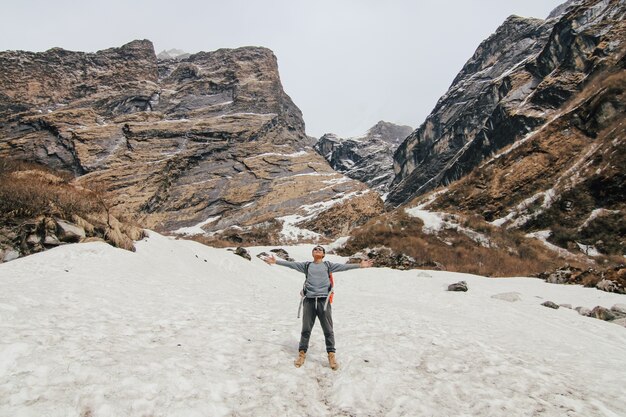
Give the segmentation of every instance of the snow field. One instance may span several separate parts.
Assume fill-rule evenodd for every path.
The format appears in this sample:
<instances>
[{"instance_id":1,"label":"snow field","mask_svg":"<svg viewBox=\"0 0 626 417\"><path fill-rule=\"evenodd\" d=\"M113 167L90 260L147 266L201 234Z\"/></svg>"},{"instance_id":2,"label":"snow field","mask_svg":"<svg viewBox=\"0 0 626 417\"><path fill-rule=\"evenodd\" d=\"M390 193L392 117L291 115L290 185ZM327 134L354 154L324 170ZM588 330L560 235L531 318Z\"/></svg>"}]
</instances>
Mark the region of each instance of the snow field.
<instances>
[{"instance_id":1,"label":"snow field","mask_svg":"<svg viewBox=\"0 0 626 417\"><path fill-rule=\"evenodd\" d=\"M270 248L251 248L252 262L223 249L208 248L192 241L175 240L150 232L149 238L137 243L136 254L98 243L65 246L0 265L0 416L464 416L626 416L623 386L625 380L626 332L623 327L582 316L569 309L552 310L539 305L545 300L589 307L624 303L625 296L574 286L551 285L531 278L494 279L455 273L428 271L430 277L418 277L418 271L398 271L375 268L335 273L337 293L333 307L339 371L328 368L321 327L315 324L305 366L294 368L301 322L296 315L303 276L287 268L267 265L253 255ZM297 260L309 260L312 244L284 248ZM446 292L447 285L460 280L468 281L468 293ZM491 296L517 292L521 301L509 302ZM342 258L328 255L329 261L344 262Z\"/></svg>"}]
</instances>

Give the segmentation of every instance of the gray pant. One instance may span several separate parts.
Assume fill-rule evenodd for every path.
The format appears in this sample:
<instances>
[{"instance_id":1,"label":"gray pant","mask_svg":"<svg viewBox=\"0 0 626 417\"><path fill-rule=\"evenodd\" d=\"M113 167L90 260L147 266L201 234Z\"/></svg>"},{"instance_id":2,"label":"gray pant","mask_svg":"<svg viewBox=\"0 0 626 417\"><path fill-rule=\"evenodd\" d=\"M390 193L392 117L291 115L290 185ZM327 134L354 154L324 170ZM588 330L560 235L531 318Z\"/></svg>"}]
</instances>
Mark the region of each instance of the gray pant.
<instances>
[{"instance_id":1,"label":"gray pant","mask_svg":"<svg viewBox=\"0 0 626 417\"><path fill-rule=\"evenodd\" d=\"M326 301L326 297L321 297L316 300L315 298L305 298L303 302L303 316L301 336L299 347L299 350L307 351L311 332L315 323L316 316L319 320L325 337L326 351L329 352L335 352L335 344L333 327L332 312L331 304L329 302L325 312L324 309L324 305Z\"/></svg>"}]
</instances>

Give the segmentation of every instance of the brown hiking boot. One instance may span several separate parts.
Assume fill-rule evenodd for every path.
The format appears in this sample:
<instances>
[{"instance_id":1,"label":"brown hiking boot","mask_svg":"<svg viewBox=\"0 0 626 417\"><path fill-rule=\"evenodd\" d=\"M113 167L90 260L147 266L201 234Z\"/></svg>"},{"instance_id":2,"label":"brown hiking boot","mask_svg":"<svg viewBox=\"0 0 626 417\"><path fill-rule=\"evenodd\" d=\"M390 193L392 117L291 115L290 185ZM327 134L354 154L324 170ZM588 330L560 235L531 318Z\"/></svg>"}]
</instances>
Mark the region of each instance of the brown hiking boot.
<instances>
[{"instance_id":1,"label":"brown hiking boot","mask_svg":"<svg viewBox=\"0 0 626 417\"><path fill-rule=\"evenodd\" d=\"M337 370L339 366L336 360L335 353L333 352L329 352L328 355L329 364L331 369L333 370Z\"/></svg>"},{"instance_id":2,"label":"brown hiking boot","mask_svg":"<svg viewBox=\"0 0 626 417\"><path fill-rule=\"evenodd\" d=\"M299 368L300 367L304 364L306 356L306 352L300 349L298 357L294 362L294 365Z\"/></svg>"}]
</instances>

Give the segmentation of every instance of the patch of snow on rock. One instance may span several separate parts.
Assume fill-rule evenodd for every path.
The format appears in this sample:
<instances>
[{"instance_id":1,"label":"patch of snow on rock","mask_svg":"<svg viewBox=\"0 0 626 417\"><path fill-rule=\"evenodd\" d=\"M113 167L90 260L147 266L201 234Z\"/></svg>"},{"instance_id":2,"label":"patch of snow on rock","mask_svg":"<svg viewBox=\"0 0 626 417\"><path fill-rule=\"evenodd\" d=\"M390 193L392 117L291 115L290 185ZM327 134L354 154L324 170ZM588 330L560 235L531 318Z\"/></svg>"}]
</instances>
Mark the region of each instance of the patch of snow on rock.
<instances>
[{"instance_id":1,"label":"patch of snow on rock","mask_svg":"<svg viewBox=\"0 0 626 417\"><path fill-rule=\"evenodd\" d=\"M442 229L452 229L464 234L474 241L482 246L487 247L493 246L490 240L486 235L464 227L455 222L458 220L457 216L449 214L429 211L420 209L419 207L405 209L405 212L411 216L419 218L423 221L424 225L422 229L424 233L435 234Z\"/></svg>"},{"instance_id":2,"label":"patch of snow on rock","mask_svg":"<svg viewBox=\"0 0 626 417\"><path fill-rule=\"evenodd\" d=\"M193 226L180 228L172 232L174 233L191 236L194 235L204 234L207 232L202 229L202 226L212 223L220 219L222 216L214 216L216 217L211 217Z\"/></svg>"}]
</instances>

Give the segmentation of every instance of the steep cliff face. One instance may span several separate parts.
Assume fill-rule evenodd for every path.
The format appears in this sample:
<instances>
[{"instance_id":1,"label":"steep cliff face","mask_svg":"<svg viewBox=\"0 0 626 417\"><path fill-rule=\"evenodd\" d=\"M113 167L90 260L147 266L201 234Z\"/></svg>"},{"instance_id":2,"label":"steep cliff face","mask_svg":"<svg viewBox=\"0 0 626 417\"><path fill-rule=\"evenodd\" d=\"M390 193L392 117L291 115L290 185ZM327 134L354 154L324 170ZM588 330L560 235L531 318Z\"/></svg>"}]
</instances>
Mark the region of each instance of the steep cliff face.
<instances>
[{"instance_id":1,"label":"steep cliff face","mask_svg":"<svg viewBox=\"0 0 626 417\"><path fill-rule=\"evenodd\" d=\"M36 53L21 51L6 51L0 53L0 64L2 68L0 75L0 116L4 122L22 111L36 111L42 113L47 113L70 105L77 106L96 96L107 97L113 102L117 96L114 91L151 89L156 91L158 78L157 63L151 42L144 40L131 42L119 48L112 48L95 53L72 52L57 47L42 53ZM97 111L106 111L106 104L122 104L98 102L94 104Z\"/></svg>"},{"instance_id":2,"label":"steep cliff face","mask_svg":"<svg viewBox=\"0 0 626 417\"><path fill-rule=\"evenodd\" d=\"M591 256L603 254L622 256L626 251L626 126L623 121L626 110L626 3L617 1L581 1L567 3L571 7L553 24L549 37L541 51L525 63L521 74L528 74L536 85L526 95L522 95L523 101L503 114L527 114L534 110L539 117L534 117L532 123L542 122L521 138L522 129L514 137L514 143L490 154L477 153L483 158L470 174L444 188L413 202L429 209L477 215L497 226L518 230L576 253L582 252ZM484 147L487 141L474 138L459 155L459 160L468 160L463 155L475 148L477 143Z\"/></svg>"},{"instance_id":3,"label":"steep cliff face","mask_svg":"<svg viewBox=\"0 0 626 417\"><path fill-rule=\"evenodd\" d=\"M577 96L568 102L558 115L539 129L484 162L469 175L451 185L428 204L429 209L477 214L495 225L507 228L520 229L528 233L574 252L583 252L589 255L602 254L623 255L626 251L626 151L626 127L623 116L626 111L626 74L622 59L621 68L608 68L598 73Z\"/></svg>"},{"instance_id":4,"label":"steep cliff face","mask_svg":"<svg viewBox=\"0 0 626 417\"><path fill-rule=\"evenodd\" d=\"M362 182L381 193L386 193L394 175L393 170L393 155L400 144L413 130L410 126L401 126L386 122L380 121L363 136L350 138L341 138L333 134L327 134L321 137L314 147L330 164L336 170L351 178Z\"/></svg>"},{"instance_id":5,"label":"steep cliff face","mask_svg":"<svg viewBox=\"0 0 626 417\"><path fill-rule=\"evenodd\" d=\"M203 52L178 60L157 60L150 41L134 41L127 45L91 54L54 49L43 53L6 51L0 53L0 92L0 157L26 160L73 172L79 183L104 190L114 212L136 218L146 227L170 231L196 225L207 233L235 226L245 236L245 229L286 216L300 215L302 221L309 220L324 209L305 211L302 207L329 200L336 201L348 194L361 198L367 188L334 172L323 159L308 147L301 112L282 89L276 59L269 49L252 47Z\"/></svg>"},{"instance_id":6,"label":"steep cliff face","mask_svg":"<svg viewBox=\"0 0 626 417\"><path fill-rule=\"evenodd\" d=\"M413 197L458 179L470 172L492 154L533 132L558 115L567 102L582 91L598 72L610 67L620 67L623 51L625 6L622 0L587 0L567 3L559 8L545 21L512 16L489 38L482 43L422 125L406 139L394 155L394 170L396 174L388 201L395 205L405 202Z\"/></svg>"}]
</instances>

